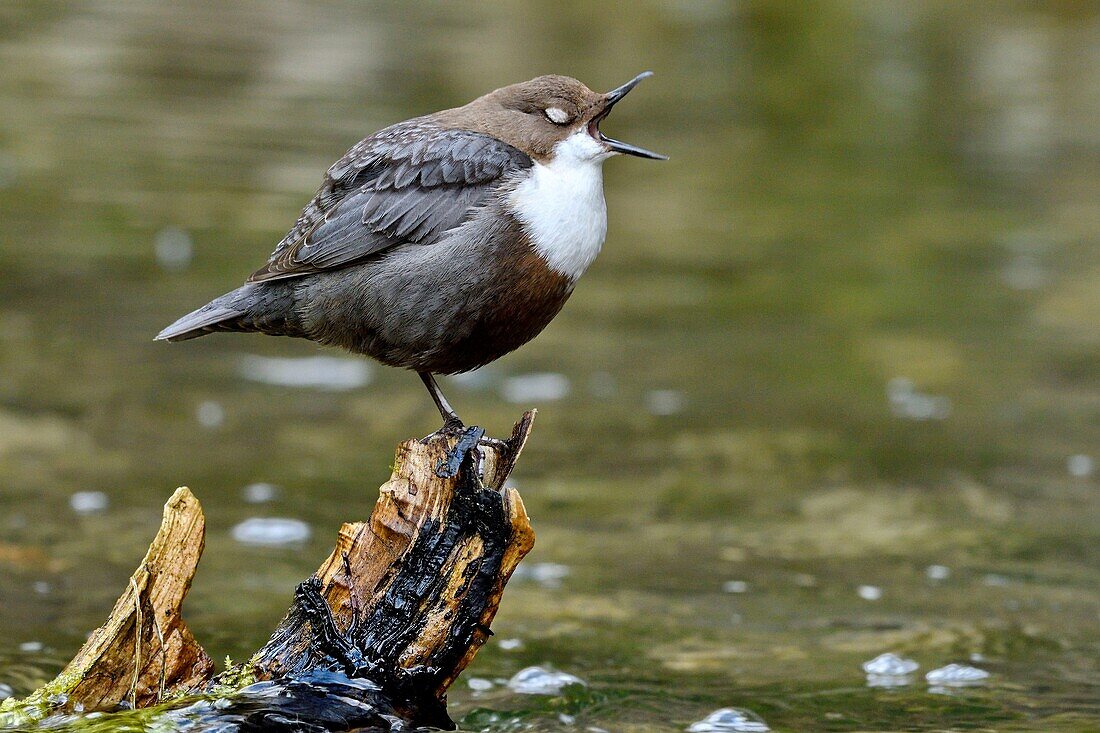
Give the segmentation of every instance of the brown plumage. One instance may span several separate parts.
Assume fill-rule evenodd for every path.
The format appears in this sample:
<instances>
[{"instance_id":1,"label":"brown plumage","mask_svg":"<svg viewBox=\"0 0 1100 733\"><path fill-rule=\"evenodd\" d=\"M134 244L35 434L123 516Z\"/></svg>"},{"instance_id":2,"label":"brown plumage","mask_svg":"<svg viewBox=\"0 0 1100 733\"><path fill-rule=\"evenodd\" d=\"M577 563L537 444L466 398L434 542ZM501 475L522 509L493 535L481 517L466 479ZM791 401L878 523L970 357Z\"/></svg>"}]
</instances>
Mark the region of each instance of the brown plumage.
<instances>
[{"instance_id":1,"label":"brown plumage","mask_svg":"<svg viewBox=\"0 0 1100 733\"><path fill-rule=\"evenodd\" d=\"M603 241L605 221L600 163L617 151L645 157L662 157L604 136L597 126L615 104L646 74L607 94L596 94L574 78L552 75L498 89L464 106L401 122L364 139L328 170L318 192L263 266L241 287L218 298L166 328L157 338L176 342L216 331L252 331L305 338L370 356L386 364L419 371L449 428L461 425L430 375L475 369L521 346L540 332L560 310Z\"/></svg>"}]
</instances>

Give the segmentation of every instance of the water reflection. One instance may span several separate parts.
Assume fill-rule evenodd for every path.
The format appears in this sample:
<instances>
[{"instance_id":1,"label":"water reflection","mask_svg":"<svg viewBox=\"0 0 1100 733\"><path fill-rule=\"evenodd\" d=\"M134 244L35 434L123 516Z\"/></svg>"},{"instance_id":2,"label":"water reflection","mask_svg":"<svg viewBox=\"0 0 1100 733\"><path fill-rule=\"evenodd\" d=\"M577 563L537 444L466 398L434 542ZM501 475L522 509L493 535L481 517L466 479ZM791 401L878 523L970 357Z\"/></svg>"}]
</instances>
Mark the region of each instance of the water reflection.
<instances>
[{"instance_id":1,"label":"water reflection","mask_svg":"<svg viewBox=\"0 0 1100 733\"><path fill-rule=\"evenodd\" d=\"M527 561L520 564L513 573L512 579L520 582L531 581L544 588L557 589L561 587L563 582L570 574L570 567L559 563L544 562L540 563Z\"/></svg>"},{"instance_id":2,"label":"water reflection","mask_svg":"<svg viewBox=\"0 0 1100 733\"><path fill-rule=\"evenodd\" d=\"M283 546L299 544L304 542L310 538L311 532L309 525L300 520L287 518L268 518L252 517L234 526L231 533L234 540L244 545L265 546Z\"/></svg>"},{"instance_id":3,"label":"water reflection","mask_svg":"<svg viewBox=\"0 0 1100 733\"><path fill-rule=\"evenodd\" d=\"M161 268L167 271L181 271L187 269L193 257L193 242L191 236L185 231L177 227L170 226L163 229L156 234L154 242L154 249L157 262Z\"/></svg>"},{"instance_id":4,"label":"water reflection","mask_svg":"<svg viewBox=\"0 0 1100 733\"><path fill-rule=\"evenodd\" d=\"M933 565L929 565L925 570L925 574L928 579L934 581L943 581L948 579L951 574L950 568L943 565L935 564Z\"/></svg>"},{"instance_id":5,"label":"water reflection","mask_svg":"<svg viewBox=\"0 0 1100 733\"><path fill-rule=\"evenodd\" d=\"M263 482L258 482L246 485L241 491L241 497L243 501L255 504L267 503L276 500L281 492L278 486Z\"/></svg>"},{"instance_id":6,"label":"water reflection","mask_svg":"<svg viewBox=\"0 0 1100 733\"><path fill-rule=\"evenodd\" d=\"M80 514L91 514L104 511L109 507L109 498L104 492L96 491L78 491L71 495L69 500L70 506L75 513Z\"/></svg>"},{"instance_id":7,"label":"water reflection","mask_svg":"<svg viewBox=\"0 0 1100 733\"><path fill-rule=\"evenodd\" d=\"M517 375L506 379L501 386L501 393L504 400L514 404L534 404L561 400L570 394L572 386L569 379L563 374L548 372Z\"/></svg>"},{"instance_id":8,"label":"water reflection","mask_svg":"<svg viewBox=\"0 0 1100 733\"><path fill-rule=\"evenodd\" d=\"M300 358L279 358L245 354L240 360L239 373L247 380L278 386L309 388L331 391L345 391L361 388L370 383L373 375L370 363L362 358L319 356Z\"/></svg>"}]
</instances>

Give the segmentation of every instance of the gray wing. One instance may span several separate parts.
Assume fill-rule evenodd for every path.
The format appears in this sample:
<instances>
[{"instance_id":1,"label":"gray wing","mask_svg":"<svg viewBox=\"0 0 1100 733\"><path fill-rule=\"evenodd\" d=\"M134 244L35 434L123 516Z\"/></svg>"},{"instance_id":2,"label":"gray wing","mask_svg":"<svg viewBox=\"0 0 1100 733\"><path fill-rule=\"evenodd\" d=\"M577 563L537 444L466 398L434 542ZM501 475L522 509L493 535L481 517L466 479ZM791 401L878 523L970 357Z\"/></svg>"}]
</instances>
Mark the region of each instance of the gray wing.
<instances>
[{"instance_id":1,"label":"gray wing","mask_svg":"<svg viewBox=\"0 0 1100 733\"><path fill-rule=\"evenodd\" d=\"M532 166L532 160L521 151L488 135L462 130L440 128L421 118L397 124L361 141L329 169L319 191L272 254L266 266L251 275L249 282L285 278L346 266L399 244L430 244L461 223L490 196L506 174Z\"/></svg>"}]
</instances>

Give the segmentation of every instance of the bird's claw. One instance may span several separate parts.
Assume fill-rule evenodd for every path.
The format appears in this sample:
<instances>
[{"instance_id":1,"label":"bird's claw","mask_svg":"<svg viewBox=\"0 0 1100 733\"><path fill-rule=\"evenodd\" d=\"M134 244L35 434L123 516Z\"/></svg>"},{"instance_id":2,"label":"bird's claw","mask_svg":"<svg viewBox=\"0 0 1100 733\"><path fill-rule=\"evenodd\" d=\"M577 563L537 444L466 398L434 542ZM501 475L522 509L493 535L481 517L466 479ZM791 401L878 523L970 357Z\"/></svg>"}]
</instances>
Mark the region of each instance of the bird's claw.
<instances>
[{"instance_id":1,"label":"bird's claw","mask_svg":"<svg viewBox=\"0 0 1100 733\"><path fill-rule=\"evenodd\" d=\"M510 445L507 441L487 436L482 436L478 443L479 446L485 446L494 448L500 451L504 451L509 449Z\"/></svg>"},{"instance_id":2,"label":"bird's claw","mask_svg":"<svg viewBox=\"0 0 1100 733\"><path fill-rule=\"evenodd\" d=\"M420 439L420 442L425 444L437 438L444 438L462 434L467 428L457 417L446 419L443 425L438 429Z\"/></svg>"},{"instance_id":3,"label":"bird's claw","mask_svg":"<svg viewBox=\"0 0 1100 733\"><path fill-rule=\"evenodd\" d=\"M473 452L475 456L475 466L480 464L480 454L477 450L477 447L484 437L484 429L476 426L462 429L457 441L445 457L438 464L435 471L436 475L442 478L451 478L457 475L467 454Z\"/></svg>"}]
</instances>

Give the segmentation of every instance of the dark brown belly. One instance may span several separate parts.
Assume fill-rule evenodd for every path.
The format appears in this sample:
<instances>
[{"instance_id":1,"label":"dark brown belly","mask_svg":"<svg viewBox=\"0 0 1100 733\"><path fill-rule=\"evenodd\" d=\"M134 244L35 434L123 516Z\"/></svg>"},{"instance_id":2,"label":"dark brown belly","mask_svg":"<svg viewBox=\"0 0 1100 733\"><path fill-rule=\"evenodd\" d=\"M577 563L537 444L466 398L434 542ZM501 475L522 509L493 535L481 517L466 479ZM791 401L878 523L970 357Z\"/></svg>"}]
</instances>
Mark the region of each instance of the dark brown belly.
<instances>
[{"instance_id":1,"label":"dark brown belly","mask_svg":"<svg viewBox=\"0 0 1100 733\"><path fill-rule=\"evenodd\" d=\"M482 309L476 314L469 314L473 327L453 340L445 339L446 348L426 354L423 368L415 366L409 367L444 374L450 374L469 371L489 363L527 343L540 333L561 310L573 289L564 282L542 282L531 276L518 282L502 284L490 300L490 307Z\"/></svg>"},{"instance_id":2,"label":"dark brown belly","mask_svg":"<svg viewBox=\"0 0 1100 733\"><path fill-rule=\"evenodd\" d=\"M307 338L373 357L387 365L444 374L464 372L480 367L518 348L541 332L561 309L573 289L573 281L548 268L517 227L508 226L473 245L468 241L403 249L377 261L304 278L297 297Z\"/></svg>"}]
</instances>

